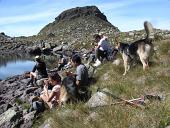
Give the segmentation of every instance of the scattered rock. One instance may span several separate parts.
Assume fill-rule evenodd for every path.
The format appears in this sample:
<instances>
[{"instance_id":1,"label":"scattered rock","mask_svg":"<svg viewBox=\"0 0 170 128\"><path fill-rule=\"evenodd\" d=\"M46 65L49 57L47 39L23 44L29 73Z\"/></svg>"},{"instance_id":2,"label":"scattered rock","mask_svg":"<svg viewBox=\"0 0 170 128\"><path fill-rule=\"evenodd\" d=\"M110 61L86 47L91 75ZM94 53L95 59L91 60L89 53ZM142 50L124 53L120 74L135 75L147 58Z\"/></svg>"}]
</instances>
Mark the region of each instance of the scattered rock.
<instances>
[{"instance_id":1,"label":"scattered rock","mask_svg":"<svg viewBox=\"0 0 170 128\"><path fill-rule=\"evenodd\" d=\"M24 93L25 94L33 93L37 88L38 90L38 87L31 87L27 89L26 89Z\"/></svg>"},{"instance_id":2,"label":"scattered rock","mask_svg":"<svg viewBox=\"0 0 170 128\"><path fill-rule=\"evenodd\" d=\"M97 112L93 112L91 113L90 114L86 119L85 122L86 125L88 122L95 121L98 119L99 115Z\"/></svg>"},{"instance_id":3,"label":"scattered rock","mask_svg":"<svg viewBox=\"0 0 170 128\"><path fill-rule=\"evenodd\" d=\"M120 59L117 59L113 61L113 64L117 66L120 65L121 61Z\"/></svg>"},{"instance_id":4,"label":"scattered rock","mask_svg":"<svg viewBox=\"0 0 170 128\"><path fill-rule=\"evenodd\" d=\"M89 100L86 104L86 106L90 107L88 108L93 108L102 106L109 105L110 104L110 100L109 96L108 96L105 94L101 92L98 92L94 94Z\"/></svg>"},{"instance_id":5,"label":"scattered rock","mask_svg":"<svg viewBox=\"0 0 170 128\"><path fill-rule=\"evenodd\" d=\"M56 47L53 49L53 52L62 51L62 49L63 45L60 45Z\"/></svg>"},{"instance_id":6,"label":"scattered rock","mask_svg":"<svg viewBox=\"0 0 170 128\"><path fill-rule=\"evenodd\" d=\"M50 126L50 122L54 120L52 118L48 118L41 126L38 127L41 128L53 128Z\"/></svg>"},{"instance_id":7,"label":"scattered rock","mask_svg":"<svg viewBox=\"0 0 170 128\"><path fill-rule=\"evenodd\" d=\"M110 77L111 76L107 73L106 72L103 76L104 81L105 80L108 80Z\"/></svg>"},{"instance_id":8,"label":"scattered rock","mask_svg":"<svg viewBox=\"0 0 170 128\"><path fill-rule=\"evenodd\" d=\"M21 126L20 125L23 121L22 116L22 112L17 110L14 106L13 108L8 109L8 110L0 115L0 127L3 128L17 127Z\"/></svg>"},{"instance_id":9,"label":"scattered rock","mask_svg":"<svg viewBox=\"0 0 170 128\"><path fill-rule=\"evenodd\" d=\"M33 124L34 116L35 118L36 111L33 111L23 116L24 122L20 127L23 128L31 128Z\"/></svg>"},{"instance_id":10,"label":"scattered rock","mask_svg":"<svg viewBox=\"0 0 170 128\"><path fill-rule=\"evenodd\" d=\"M27 49L28 53L30 54L41 55L42 52L40 47L30 47L28 48Z\"/></svg>"}]
</instances>

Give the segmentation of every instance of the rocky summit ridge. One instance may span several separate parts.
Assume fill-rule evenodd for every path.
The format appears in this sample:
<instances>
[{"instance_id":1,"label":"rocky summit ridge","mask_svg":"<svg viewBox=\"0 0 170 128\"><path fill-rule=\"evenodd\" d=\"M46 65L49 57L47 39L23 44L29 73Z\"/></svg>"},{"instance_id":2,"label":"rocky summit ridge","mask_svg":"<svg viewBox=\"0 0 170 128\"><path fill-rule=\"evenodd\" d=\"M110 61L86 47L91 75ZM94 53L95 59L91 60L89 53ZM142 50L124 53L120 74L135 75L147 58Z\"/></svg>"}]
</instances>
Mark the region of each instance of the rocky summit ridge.
<instances>
[{"instance_id":1,"label":"rocky summit ridge","mask_svg":"<svg viewBox=\"0 0 170 128\"><path fill-rule=\"evenodd\" d=\"M116 33L114 32L119 32L118 28L114 26L109 22L108 21L105 15L95 6L86 6L84 7L78 7L67 10L63 12L56 17L54 22L50 23L43 28L38 34L37 37L43 38L43 39L47 40L52 43L58 44L62 42L67 42L72 44L75 45L79 44L80 45L87 45L93 41L93 34L101 32L104 32L110 34L110 35Z\"/></svg>"}]
</instances>

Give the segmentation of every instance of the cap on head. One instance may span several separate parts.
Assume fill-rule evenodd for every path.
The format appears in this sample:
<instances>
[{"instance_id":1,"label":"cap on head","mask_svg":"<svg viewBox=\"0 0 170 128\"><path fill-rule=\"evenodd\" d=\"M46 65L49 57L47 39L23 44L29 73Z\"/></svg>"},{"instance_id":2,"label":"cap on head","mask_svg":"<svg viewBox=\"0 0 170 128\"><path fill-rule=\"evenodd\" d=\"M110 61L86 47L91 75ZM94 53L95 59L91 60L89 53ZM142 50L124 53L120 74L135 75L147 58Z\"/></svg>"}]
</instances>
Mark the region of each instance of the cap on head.
<instances>
[{"instance_id":1,"label":"cap on head","mask_svg":"<svg viewBox=\"0 0 170 128\"><path fill-rule=\"evenodd\" d=\"M38 54L36 57L35 55L35 57L36 62L37 60L41 60L41 58Z\"/></svg>"},{"instance_id":2,"label":"cap on head","mask_svg":"<svg viewBox=\"0 0 170 128\"><path fill-rule=\"evenodd\" d=\"M38 54L36 57L35 55L35 59L39 59L40 57Z\"/></svg>"}]
</instances>

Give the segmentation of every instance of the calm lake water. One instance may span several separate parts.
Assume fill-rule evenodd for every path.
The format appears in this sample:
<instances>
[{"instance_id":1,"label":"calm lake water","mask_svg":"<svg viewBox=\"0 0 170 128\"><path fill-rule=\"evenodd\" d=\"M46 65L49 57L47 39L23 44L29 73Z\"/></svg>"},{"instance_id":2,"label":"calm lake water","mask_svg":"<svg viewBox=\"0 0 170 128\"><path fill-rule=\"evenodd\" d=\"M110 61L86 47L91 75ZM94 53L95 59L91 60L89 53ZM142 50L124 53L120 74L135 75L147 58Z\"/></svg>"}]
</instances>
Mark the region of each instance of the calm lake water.
<instances>
[{"instance_id":1,"label":"calm lake water","mask_svg":"<svg viewBox=\"0 0 170 128\"><path fill-rule=\"evenodd\" d=\"M14 56L0 56L0 79L2 80L15 75L20 75L27 71L32 71L33 68L35 64L36 63L32 60L34 60L34 57L22 56L24 55L20 56L16 55ZM52 69L56 66L57 62L57 58L54 56L44 56L43 58L47 66L47 69Z\"/></svg>"},{"instance_id":2,"label":"calm lake water","mask_svg":"<svg viewBox=\"0 0 170 128\"><path fill-rule=\"evenodd\" d=\"M0 79L4 79L11 76L23 74L25 71L31 71L35 64L35 63L34 61L26 60L20 60L13 62L9 62L4 66L5 65L1 66L0 67Z\"/></svg>"}]
</instances>

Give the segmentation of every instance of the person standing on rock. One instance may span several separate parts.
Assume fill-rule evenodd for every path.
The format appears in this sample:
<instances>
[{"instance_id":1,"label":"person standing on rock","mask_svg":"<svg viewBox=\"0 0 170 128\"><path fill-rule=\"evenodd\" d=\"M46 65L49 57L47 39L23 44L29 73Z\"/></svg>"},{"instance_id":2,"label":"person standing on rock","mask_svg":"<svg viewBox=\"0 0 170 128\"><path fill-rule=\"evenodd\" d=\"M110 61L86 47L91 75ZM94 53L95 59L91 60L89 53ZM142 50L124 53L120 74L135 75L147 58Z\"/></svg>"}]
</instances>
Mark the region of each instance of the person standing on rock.
<instances>
[{"instance_id":1,"label":"person standing on rock","mask_svg":"<svg viewBox=\"0 0 170 128\"><path fill-rule=\"evenodd\" d=\"M41 56L36 56L35 58L36 64L33 69L31 73L30 71L30 76L31 80L29 81L27 85L31 84L29 83L34 84L32 83L39 79L45 78L49 77L48 76L46 68L46 65L44 61L39 57Z\"/></svg>"},{"instance_id":2,"label":"person standing on rock","mask_svg":"<svg viewBox=\"0 0 170 128\"><path fill-rule=\"evenodd\" d=\"M44 83L44 88L42 93L40 97L46 104L47 102L47 106L48 105L50 109L56 107L58 105L59 105L60 90L61 86L61 78L59 74L57 73L52 73L50 74L49 75L48 80L45 80ZM52 89L53 90L48 90L48 88L49 84L53 86Z\"/></svg>"}]
</instances>

